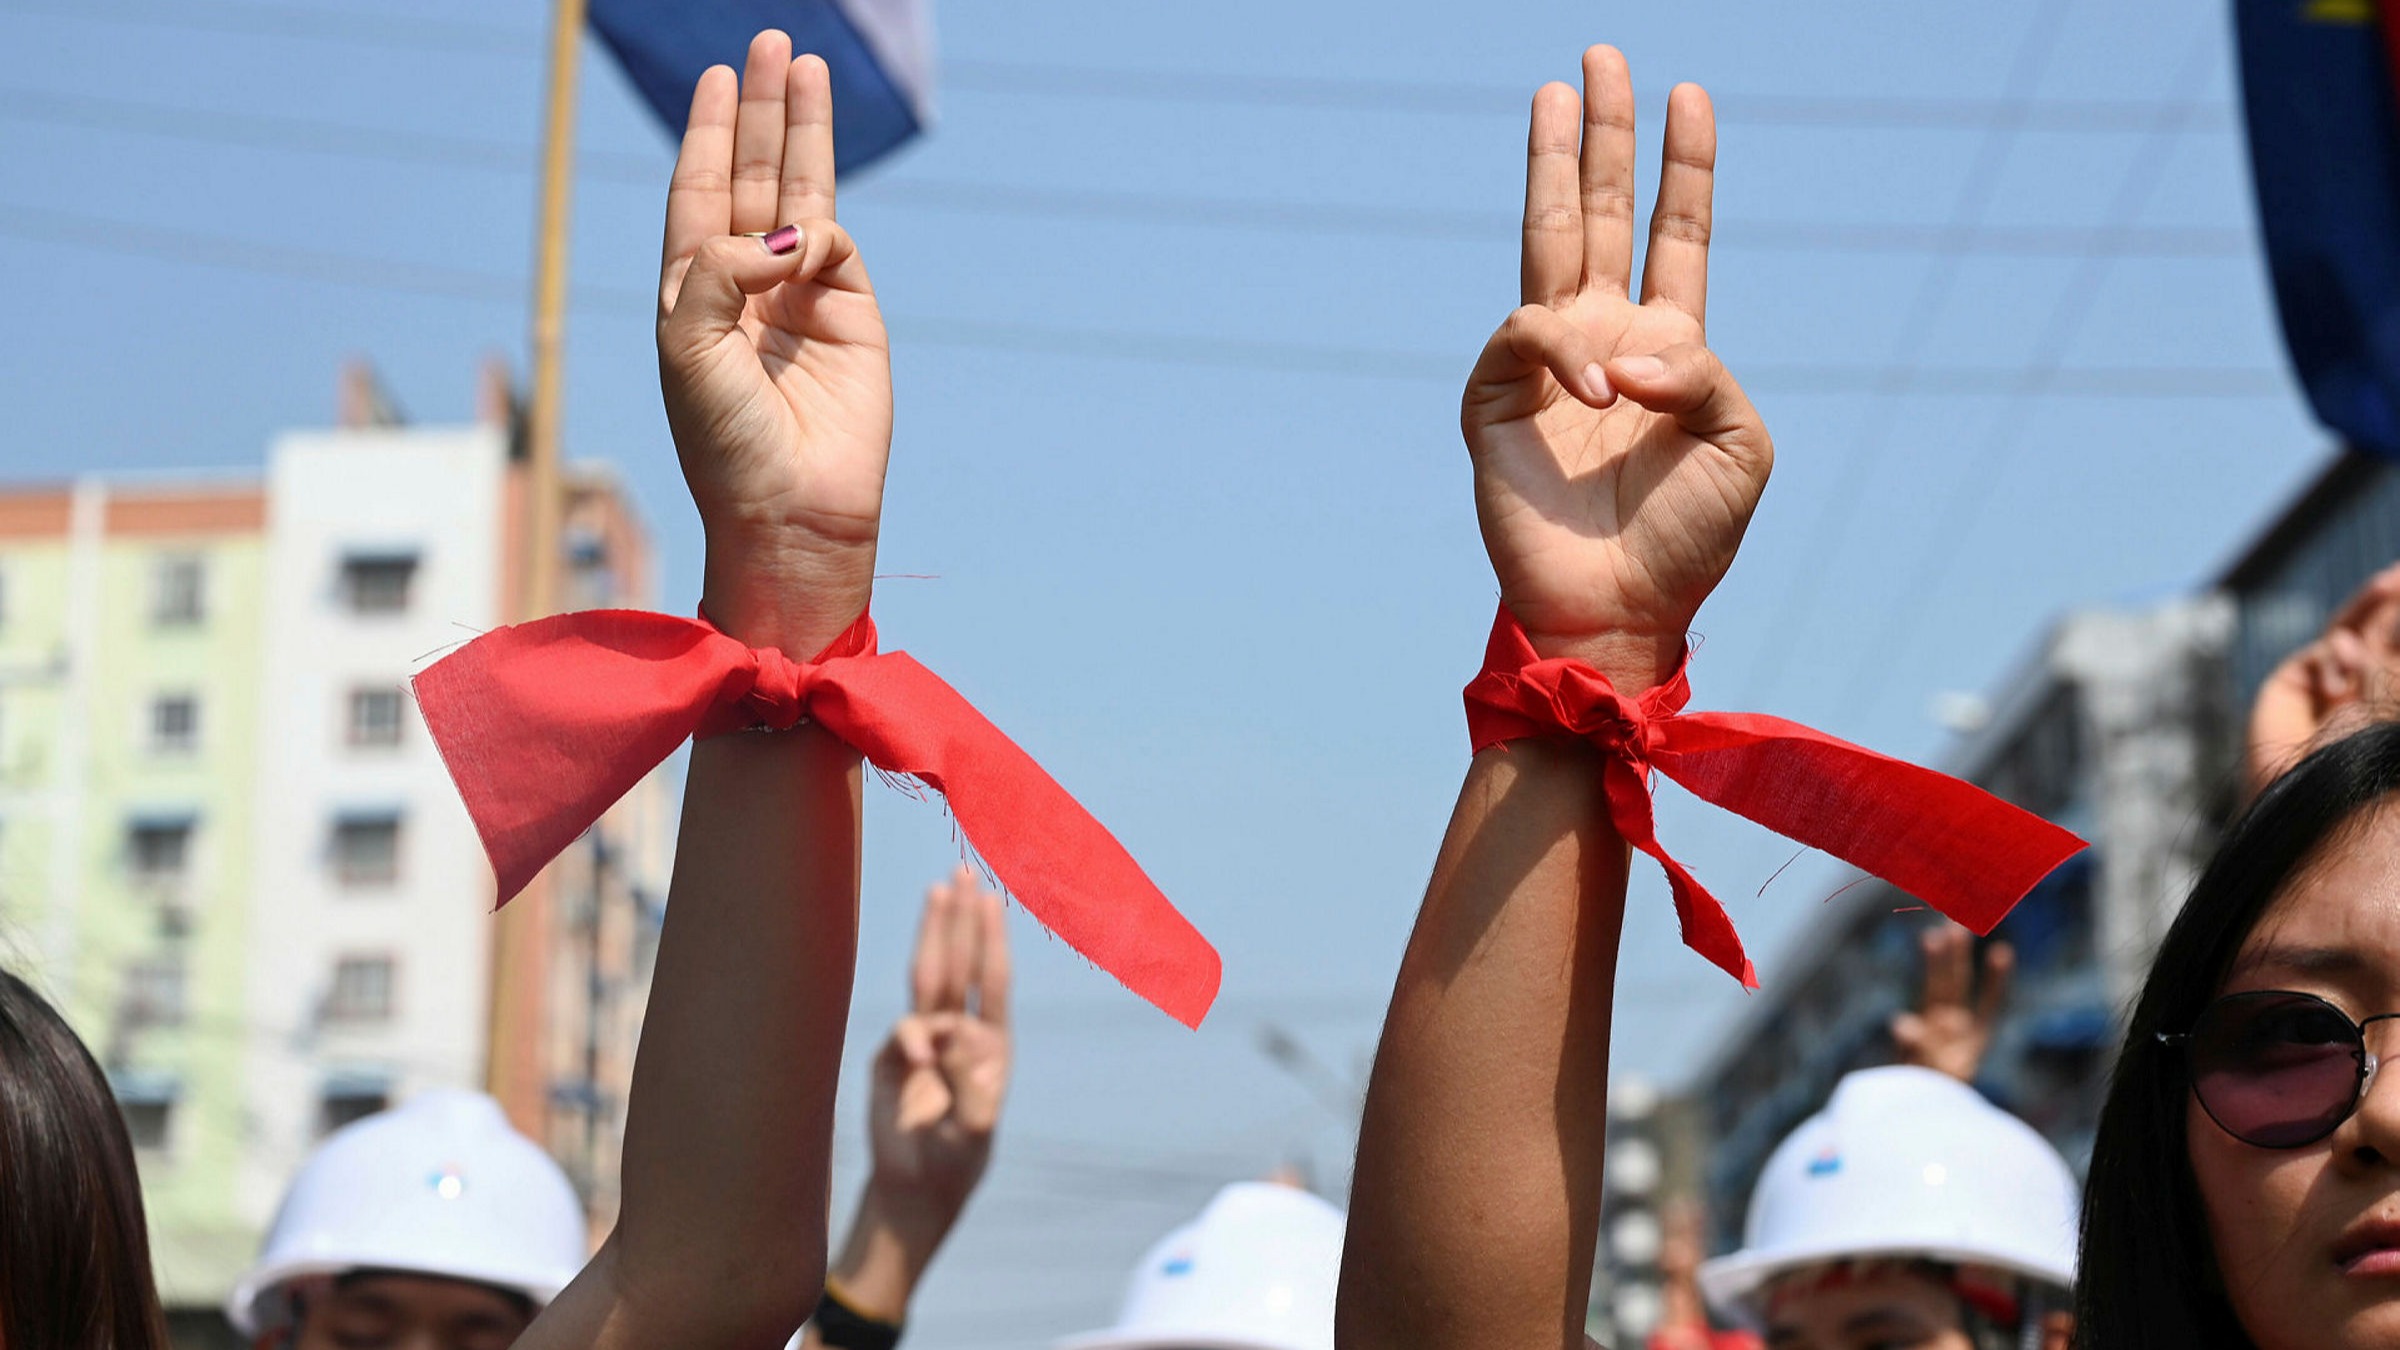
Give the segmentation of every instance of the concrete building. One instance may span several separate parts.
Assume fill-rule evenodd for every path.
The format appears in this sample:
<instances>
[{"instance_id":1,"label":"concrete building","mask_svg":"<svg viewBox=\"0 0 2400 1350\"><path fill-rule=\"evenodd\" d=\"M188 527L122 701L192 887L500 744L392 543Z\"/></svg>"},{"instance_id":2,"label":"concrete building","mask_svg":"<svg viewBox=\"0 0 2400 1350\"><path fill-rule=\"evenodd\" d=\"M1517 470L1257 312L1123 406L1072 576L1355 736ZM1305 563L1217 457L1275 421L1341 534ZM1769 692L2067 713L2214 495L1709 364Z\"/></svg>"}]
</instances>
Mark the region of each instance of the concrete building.
<instances>
[{"instance_id":1,"label":"concrete building","mask_svg":"<svg viewBox=\"0 0 2400 1350\"><path fill-rule=\"evenodd\" d=\"M428 1086L501 1087L519 1126L548 1144L582 1185L598 1227L613 1221L618 1130L664 876L668 823L658 782L645 783L531 893L509 960L497 959L489 866L405 689L410 674L462 640L513 617L524 549L513 409L504 382L488 376L483 420L447 429L402 426L363 371L344 387L345 426L281 437L259 473L174 482L101 479L0 493L0 958L52 996L109 1071L136 1139L164 1295L175 1308L210 1307L246 1264L293 1168L326 1130ZM572 606L647 603L650 563L639 522L606 474L573 471L562 544Z\"/></svg>"},{"instance_id":2,"label":"concrete building","mask_svg":"<svg viewBox=\"0 0 2400 1350\"><path fill-rule=\"evenodd\" d=\"M2337 606L2377 569L2400 558L2400 468L2361 455L2339 456L2204 592L2141 610L2082 610L2059 621L1991 698L1981 726L1962 738L1942 767L2079 832L2093 845L2036 888L1997 931L2018 949L2019 978L1978 1087L2043 1131L2079 1169L2085 1161L2121 1023L2158 943L2237 801L2239 733L2257 684L2295 647L2314 638ZM1736 1240L1750 1188L1773 1144L1825 1101L1842 1073L1891 1060L1888 1025L1916 990L1918 931L1940 918L1878 881L1844 890L1775 963L1775 973L1687 1087L1709 1147L1702 1184L1719 1248Z\"/></svg>"},{"instance_id":3,"label":"concrete building","mask_svg":"<svg viewBox=\"0 0 2400 1350\"><path fill-rule=\"evenodd\" d=\"M265 499L256 481L112 484L92 481L0 496L0 843L0 956L53 999L111 1071L142 1158L165 1292L181 1298L223 1279L244 1239L233 1192L249 1114L240 1076L256 1035L244 991L254 889L256 701L250 694L261 637Z\"/></svg>"}]
</instances>

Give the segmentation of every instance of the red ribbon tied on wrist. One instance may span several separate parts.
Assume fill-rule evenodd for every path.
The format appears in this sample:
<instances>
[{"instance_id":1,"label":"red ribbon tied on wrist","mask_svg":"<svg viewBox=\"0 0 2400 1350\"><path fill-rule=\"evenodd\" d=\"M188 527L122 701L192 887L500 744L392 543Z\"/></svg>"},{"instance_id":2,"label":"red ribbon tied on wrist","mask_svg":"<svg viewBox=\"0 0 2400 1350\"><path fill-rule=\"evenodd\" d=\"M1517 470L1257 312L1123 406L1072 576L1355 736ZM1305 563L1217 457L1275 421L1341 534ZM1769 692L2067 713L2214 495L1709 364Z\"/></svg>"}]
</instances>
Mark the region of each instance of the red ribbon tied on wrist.
<instances>
[{"instance_id":1,"label":"red ribbon tied on wrist","mask_svg":"<svg viewBox=\"0 0 2400 1350\"><path fill-rule=\"evenodd\" d=\"M865 614L814 660L798 664L778 650L749 648L703 621L641 611L603 610L562 615L486 633L415 677L421 713L492 860L502 905L685 739L756 727L782 730L810 717L886 773L905 775L943 794L957 823L1002 885L1051 933L1168 1014L1196 1028L1215 998L1222 968L1216 951L1174 908L1109 832L955 690L904 652L877 653L875 627Z\"/></svg>"},{"instance_id":2,"label":"red ribbon tied on wrist","mask_svg":"<svg viewBox=\"0 0 2400 1350\"><path fill-rule=\"evenodd\" d=\"M2038 881L2086 845L2075 835L1958 779L1876 753L1793 722L1757 714L1683 712L1690 695L1685 665L1660 687L1629 700L1592 666L1579 660L1541 658L1510 611L1502 605L1489 640L1484 669L1464 690L1469 729L1475 752L1518 738L1563 737L1586 740L1606 753L1603 784L1613 822L1628 843L1657 860L1668 876L1685 944L1753 989L1756 975L1723 905L1665 850L1656 837L1648 775L1656 769L1695 795L1888 881L1979 934L1988 934Z\"/></svg>"}]
</instances>

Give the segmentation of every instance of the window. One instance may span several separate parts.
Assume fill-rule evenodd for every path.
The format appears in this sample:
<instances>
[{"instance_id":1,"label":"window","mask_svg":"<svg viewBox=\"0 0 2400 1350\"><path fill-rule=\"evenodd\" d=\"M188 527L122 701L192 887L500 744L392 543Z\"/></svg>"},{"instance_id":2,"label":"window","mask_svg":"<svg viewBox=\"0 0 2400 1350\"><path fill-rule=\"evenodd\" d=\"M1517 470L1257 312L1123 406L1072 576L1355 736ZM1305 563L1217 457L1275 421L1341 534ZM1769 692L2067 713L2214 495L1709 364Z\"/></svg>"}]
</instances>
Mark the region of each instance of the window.
<instances>
[{"instance_id":1,"label":"window","mask_svg":"<svg viewBox=\"0 0 2400 1350\"><path fill-rule=\"evenodd\" d=\"M198 749L199 707L197 696L186 693L159 695L152 700L150 710L150 748L152 753L166 755L190 754Z\"/></svg>"},{"instance_id":2,"label":"window","mask_svg":"<svg viewBox=\"0 0 2400 1350\"><path fill-rule=\"evenodd\" d=\"M394 961L388 956L344 957L337 962L325 1005L324 1016L329 1021L360 1022L389 1020L393 1011Z\"/></svg>"},{"instance_id":3,"label":"window","mask_svg":"<svg viewBox=\"0 0 2400 1350\"><path fill-rule=\"evenodd\" d=\"M195 825L189 818L136 820L128 827L127 844L130 868L137 881L153 883L180 881L188 872L191 840Z\"/></svg>"},{"instance_id":4,"label":"window","mask_svg":"<svg viewBox=\"0 0 2400 1350\"><path fill-rule=\"evenodd\" d=\"M192 555L165 555L156 560L153 571L152 622L158 626L186 626L200 623L204 615L204 572L202 559Z\"/></svg>"},{"instance_id":5,"label":"window","mask_svg":"<svg viewBox=\"0 0 2400 1350\"><path fill-rule=\"evenodd\" d=\"M135 962L126 969L121 994L121 1022L131 1029L182 1025L186 1018L186 967L182 961L170 957Z\"/></svg>"},{"instance_id":6,"label":"window","mask_svg":"<svg viewBox=\"0 0 2400 1350\"><path fill-rule=\"evenodd\" d=\"M347 741L353 747L388 747L400 744L403 714L403 695L398 687L360 687L350 691L347 724Z\"/></svg>"},{"instance_id":7,"label":"window","mask_svg":"<svg viewBox=\"0 0 2400 1350\"><path fill-rule=\"evenodd\" d=\"M412 581L418 562L414 554L349 555L343 562L341 584L344 603L352 613L373 615L396 614L406 611Z\"/></svg>"},{"instance_id":8,"label":"window","mask_svg":"<svg viewBox=\"0 0 2400 1350\"><path fill-rule=\"evenodd\" d=\"M143 1152L165 1151L171 1145L175 1105L180 1095L180 1084L172 1075L151 1071L128 1070L111 1072L111 1083L134 1147Z\"/></svg>"},{"instance_id":9,"label":"window","mask_svg":"<svg viewBox=\"0 0 2400 1350\"><path fill-rule=\"evenodd\" d=\"M362 1075L337 1077L327 1082L321 1091L318 1127L320 1134L328 1133L387 1109L391 1103L390 1084L383 1078Z\"/></svg>"},{"instance_id":10,"label":"window","mask_svg":"<svg viewBox=\"0 0 2400 1350\"><path fill-rule=\"evenodd\" d=\"M395 812L344 816L336 821L333 833L333 866L340 881L348 885L389 884L397 879L401 818Z\"/></svg>"}]
</instances>

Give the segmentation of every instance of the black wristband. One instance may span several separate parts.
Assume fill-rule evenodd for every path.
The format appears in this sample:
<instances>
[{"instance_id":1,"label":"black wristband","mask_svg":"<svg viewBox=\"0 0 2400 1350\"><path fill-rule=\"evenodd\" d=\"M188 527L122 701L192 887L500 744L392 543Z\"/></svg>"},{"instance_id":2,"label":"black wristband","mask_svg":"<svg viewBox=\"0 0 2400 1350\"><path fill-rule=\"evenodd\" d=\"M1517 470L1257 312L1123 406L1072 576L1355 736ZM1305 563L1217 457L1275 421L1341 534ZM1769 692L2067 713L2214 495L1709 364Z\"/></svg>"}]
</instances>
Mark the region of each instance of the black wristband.
<instances>
[{"instance_id":1,"label":"black wristband","mask_svg":"<svg viewBox=\"0 0 2400 1350\"><path fill-rule=\"evenodd\" d=\"M870 1317L849 1306L828 1286L824 1291L812 1319L821 1342L838 1350L894 1350L901 1337L903 1325Z\"/></svg>"}]
</instances>

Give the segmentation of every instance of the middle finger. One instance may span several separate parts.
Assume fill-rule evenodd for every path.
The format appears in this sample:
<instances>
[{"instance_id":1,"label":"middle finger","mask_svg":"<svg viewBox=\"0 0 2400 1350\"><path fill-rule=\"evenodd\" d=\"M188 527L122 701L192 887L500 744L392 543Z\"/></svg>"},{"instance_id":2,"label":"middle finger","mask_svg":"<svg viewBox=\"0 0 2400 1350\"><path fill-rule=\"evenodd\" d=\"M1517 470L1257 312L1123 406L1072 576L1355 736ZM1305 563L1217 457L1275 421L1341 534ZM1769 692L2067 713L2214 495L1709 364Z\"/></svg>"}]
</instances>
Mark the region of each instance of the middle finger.
<instances>
[{"instance_id":1,"label":"middle finger","mask_svg":"<svg viewBox=\"0 0 2400 1350\"><path fill-rule=\"evenodd\" d=\"M774 229L781 186L786 108L786 92L790 61L790 39L780 31L768 30L756 35L749 49L741 90L734 145L732 233L762 232Z\"/></svg>"},{"instance_id":2,"label":"middle finger","mask_svg":"<svg viewBox=\"0 0 2400 1350\"><path fill-rule=\"evenodd\" d=\"M1635 209L1634 175L1636 155L1635 101L1626 60L1618 48L1596 45L1583 55L1583 123L1579 173L1582 212L1584 284L1621 296L1629 291Z\"/></svg>"}]
</instances>

